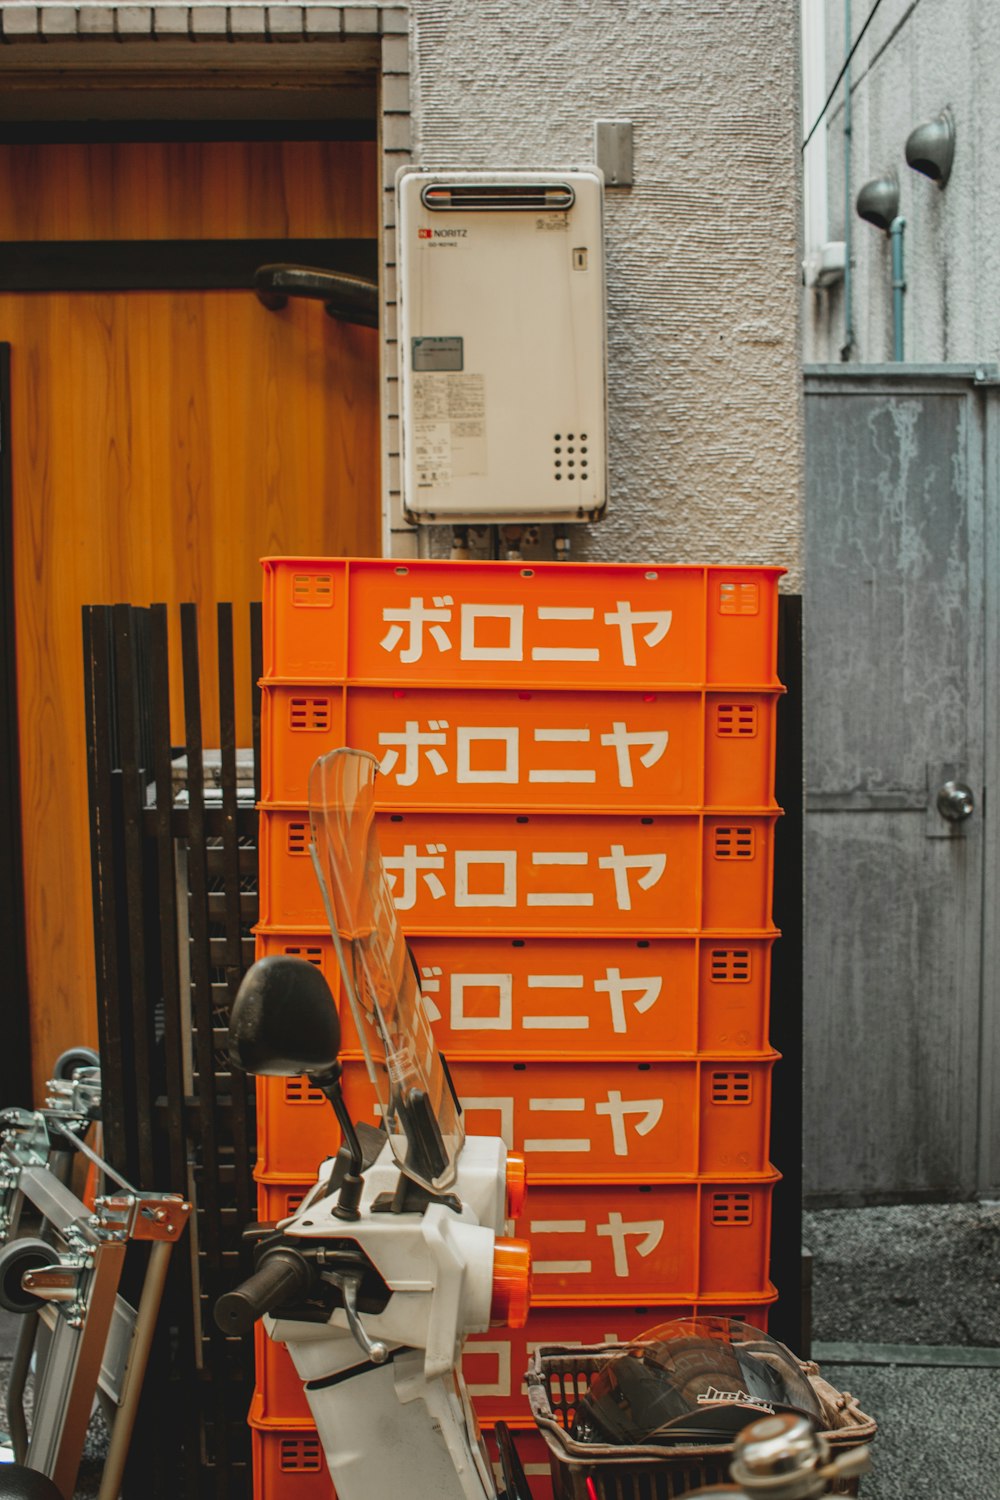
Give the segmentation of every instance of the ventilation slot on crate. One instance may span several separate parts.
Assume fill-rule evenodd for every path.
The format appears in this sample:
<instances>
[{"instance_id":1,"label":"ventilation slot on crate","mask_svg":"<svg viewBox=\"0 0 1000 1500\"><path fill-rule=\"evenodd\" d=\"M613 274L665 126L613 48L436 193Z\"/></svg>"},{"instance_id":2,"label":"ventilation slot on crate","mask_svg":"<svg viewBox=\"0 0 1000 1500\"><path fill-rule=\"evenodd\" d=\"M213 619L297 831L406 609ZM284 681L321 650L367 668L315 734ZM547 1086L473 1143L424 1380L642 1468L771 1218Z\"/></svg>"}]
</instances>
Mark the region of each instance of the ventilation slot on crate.
<instances>
[{"instance_id":1,"label":"ventilation slot on crate","mask_svg":"<svg viewBox=\"0 0 1000 1500\"><path fill-rule=\"evenodd\" d=\"M331 713L330 699L324 697L293 697L290 701L290 726L293 731L328 731L330 727Z\"/></svg>"},{"instance_id":2,"label":"ventilation slot on crate","mask_svg":"<svg viewBox=\"0 0 1000 1500\"><path fill-rule=\"evenodd\" d=\"M751 978L751 955L749 950L712 949L710 974L712 983L748 983Z\"/></svg>"},{"instance_id":3,"label":"ventilation slot on crate","mask_svg":"<svg viewBox=\"0 0 1000 1500\"><path fill-rule=\"evenodd\" d=\"M760 600L759 584L752 582L724 581L720 583L719 608L721 614L731 616L750 616L759 614Z\"/></svg>"},{"instance_id":4,"label":"ventilation slot on crate","mask_svg":"<svg viewBox=\"0 0 1000 1500\"><path fill-rule=\"evenodd\" d=\"M279 1467L282 1472L318 1472L322 1467L322 1453L318 1436L311 1435L281 1436L279 1450Z\"/></svg>"},{"instance_id":5,"label":"ventilation slot on crate","mask_svg":"<svg viewBox=\"0 0 1000 1500\"><path fill-rule=\"evenodd\" d=\"M757 705L750 703L721 703L717 705L716 720L716 734L721 737L755 737L757 733Z\"/></svg>"},{"instance_id":6,"label":"ventilation slot on crate","mask_svg":"<svg viewBox=\"0 0 1000 1500\"><path fill-rule=\"evenodd\" d=\"M290 1217L301 1207L306 1195L305 1191L289 1192L285 1198L285 1212L283 1217Z\"/></svg>"},{"instance_id":7,"label":"ventilation slot on crate","mask_svg":"<svg viewBox=\"0 0 1000 1500\"><path fill-rule=\"evenodd\" d=\"M291 1105L313 1105L325 1103L325 1096L321 1090L309 1084L305 1077L300 1077L289 1078L284 1081L284 1095L285 1103Z\"/></svg>"},{"instance_id":8,"label":"ventilation slot on crate","mask_svg":"<svg viewBox=\"0 0 1000 1500\"><path fill-rule=\"evenodd\" d=\"M752 1221L752 1201L750 1193L732 1192L717 1192L712 1195L712 1225L749 1225Z\"/></svg>"},{"instance_id":9,"label":"ventilation slot on crate","mask_svg":"<svg viewBox=\"0 0 1000 1500\"><path fill-rule=\"evenodd\" d=\"M309 947L298 945L285 945L282 950L284 955L303 959L318 968L323 969L323 950L319 947Z\"/></svg>"},{"instance_id":10,"label":"ventilation slot on crate","mask_svg":"<svg viewBox=\"0 0 1000 1500\"><path fill-rule=\"evenodd\" d=\"M715 831L714 853L717 860L734 859L753 859L755 852L755 837L753 828L745 826L718 826Z\"/></svg>"},{"instance_id":11,"label":"ventilation slot on crate","mask_svg":"<svg viewBox=\"0 0 1000 1500\"><path fill-rule=\"evenodd\" d=\"M307 855L309 851L309 827L307 823L293 822L287 826L287 852L291 855Z\"/></svg>"},{"instance_id":12,"label":"ventilation slot on crate","mask_svg":"<svg viewBox=\"0 0 1000 1500\"><path fill-rule=\"evenodd\" d=\"M311 607L328 607L332 605L333 597L333 576L329 573L294 573L291 580L293 605Z\"/></svg>"},{"instance_id":13,"label":"ventilation slot on crate","mask_svg":"<svg viewBox=\"0 0 1000 1500\"><path fill-rule=\"evenodd\" d=\"M743 1105L751 1103L751 1075L747 1072L730 1072L713 1072L711 1080L711 1103L718 1105Z\"/></svg>"}]
</instances>

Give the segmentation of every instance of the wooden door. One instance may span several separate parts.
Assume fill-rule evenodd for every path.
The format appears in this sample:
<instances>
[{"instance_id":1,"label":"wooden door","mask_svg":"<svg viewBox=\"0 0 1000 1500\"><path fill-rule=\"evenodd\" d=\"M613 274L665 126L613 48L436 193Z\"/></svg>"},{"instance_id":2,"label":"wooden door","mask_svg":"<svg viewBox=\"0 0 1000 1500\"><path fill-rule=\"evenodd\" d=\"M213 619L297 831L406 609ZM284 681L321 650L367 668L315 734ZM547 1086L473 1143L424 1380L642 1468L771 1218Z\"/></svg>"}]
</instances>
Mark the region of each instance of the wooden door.
<instances>
[{"instance_id":1,"label":"wooden door","mask_svg":"<svg viewBox=\"0 0 1000 1500\"><path fill-rule=\"evenodd\" d=\"M335 322L316 303L292 302L280 313L268 313L248 290L0 293L0 339L11 344L14 572L28 964L36 1093L60 1049L96 1038L80 608L86 603L196 601L203 639L212 647L216 601L232 600L244 631L248 601L260 597L259 558L267 554L373 554L378 548L377 334ZM11 147L0 150L0 241L100 241L375 237L375 147L362 142ZM238 708L245 744L249 736L249 691ZM173 705L180 738L180 703Z\"/></svg>"}]
</instances>

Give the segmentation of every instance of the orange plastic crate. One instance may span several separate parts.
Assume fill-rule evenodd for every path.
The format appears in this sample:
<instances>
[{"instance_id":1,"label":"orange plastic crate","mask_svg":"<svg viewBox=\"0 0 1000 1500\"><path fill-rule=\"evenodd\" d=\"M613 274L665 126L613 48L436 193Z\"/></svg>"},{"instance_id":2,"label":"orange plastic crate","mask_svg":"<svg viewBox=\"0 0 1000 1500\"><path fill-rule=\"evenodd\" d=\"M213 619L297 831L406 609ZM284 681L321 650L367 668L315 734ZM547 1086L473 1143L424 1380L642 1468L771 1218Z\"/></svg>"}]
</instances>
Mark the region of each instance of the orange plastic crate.
<instances>
[{"instance_id":1,"label":"orange plastic crate","mask_svg":"<svg viewBox=\"0 0 1000 1500\"><path fill-rule=\"evenodd\" d=\"M712 932L767 930L772 926L773 841L774 819L739 815L705 817L703 824L703 847L701 929Z\"/></svg>"},{"instance_id":2,"label":"orange plastic crate","mask_svg":"<svg viewBox=\"0 0 1000 1500\"><path fill-rule=\"evenodd\" d=\"M580 1187L539 1184L529 1190L525 1211L517 1226L518 1233L531 1241L533 1266L533 1307L570 1302L603 1306L633 1304L638 1300L662 1303L718 1297L740 1302L768 1295L771 1195L778 1173L765 1180L731 1180L727 1182L627 1185L621 1183Z\"/></svg>"},{"instance_id":3,"label":"orange plastic crate","mask_svg":"<svg viewBox=\"0 0 1000 1500\"><path fill-rule=\"evenodd\" d=\"M254 1425L263 1428L281 1428L293 1425L312 1425L312 1417L304 1392L303 1384L296 1371L286 1346L268 1337L262 1323L257 1321L254 1332L256 1383L252 1411Z\"/></svg>"},{"instance_id":4,"label":"orange plastic crate","mask_svg":"<svg viewBox=\"0 0 1000 1500\"><path fill-rule=\"evenodd\" d=\"M526 1206L515 1232L531 1241L533 1268L532 1306L536 1309L565 1305L607 1307L721 1301L740 1307L774 1295L768 1279L772 1191L780 1175L772 1171L767 1177L638 1185L625 1183L563 1185L529 1182ZM257 1167L258 1213L265 1222L284 1216L288 1193L306 1192L313 1182L267 1176Z\"/></svg>"},{"instance_id":5,"label":"orange plastic crate","mask_svg":"<svg viewBox=\"0 0 1000 1500\"><path fill-rule=\"evenodd\" d=\"M450 1067L468 1135L497 1135L526 1158L529 1184L615 1181L643 1183L685 1176L748 1176L767 1172L771 1072L777 1053L734 1059L687 1059L668 1062L479 1062L466 1058L451 1058ZM332 1110L322 1095L304 1080L263 1079L258 1084L258 1168L267 1175L308 1176L339 1142ZM344 1095L354 1118L377 1122L376 1096L362 1060L344 1062Z\"/></svg>"},{"instance_id":6,"label":"orange plastic crate","mask_svg":"<svg viewBox=\"0 0 1000 1500\"><path fill-rule=\"evenodd\" d=\"M500 1327L470 1337L464 1349L462 1367L477 1414L482 1423L531 1420L524 1380L531 1352L540 1345L626 1341L663 1322L676 1318L709 1315L738 1318L766 1331L769 1312L777 1296L772 1289L766 1297L737 1303L725 1301L603 1308L588 1306L543 1307L532 1311L525 1327L516 1330ZM254 1424L261 1427L283 1427L312 1423L301 1381L285 1346L268 1338L261 1323L255 1329L256 1388L253 1407Z\"/></svg>"},{"instance_id":7,"label":"orange plastic crate","mask_svg":"<svg viewBox=\"0 0 1000 1500\"><path fill-rule=\"evenodd\" d=\"M251 1407L251 1426L254 1500L333 1500L335 1492L315 1428L311 1426L289 1427L283 1430L264 1429L254 1425Z\"/></svg>"},{"instance_id":8,"label":"orange plastic crate","mask_svg":"<svg viewBox=\"0 0 1000 1500\"><path fill-rule=\"evenodd\" d=\"M312 1183L322 1162L338 1152L341 1136L332 1107L323 1094L303 1076L292 1078L257 1078L257 1165L255 1175L259 1178L276 1177ZM366 1075L362 1077L360 1065L353 1088L344 1091L354 1119L364 1118L375 1123L372 1106L373 1094Z\"/></svg>"},{"instance_id":9,"label":"orange plastic crate","mask_svg":"<svg viewBox=\"0 0 1000 1500\"><path fill-rule=\"evenodd\" d=\"M450 1060L462 1057L565 1058L569 1052L580 1061L634 1057L652 1061L681 1053L760 1054L767 1046L771 948L773 939L754 936L652 939L533 938L513 940L474 936L466 938L415 937L412 944L438 1044ZM331 937L318 930L300 932L257 929L257 957L274 954L301 956L321 968L335 995L339 992L339 971ZM359 1051L360 1043L349 1006L340 1008L344 1051Z\"/></svg>"},{"instance_id":10,"label":"orange plastic crate","mask_svg":"<svg viewBox=\"0 0 1000 1500\"><path fill-rule=\"evenodd\" d=\"M553 1500L551 1465L548 1449L544 1439L532 1420L527 1426L508 1422L531 1494L532 1500ZM483 1426L483 1436L499 1490L502 1483L501 1471L493 1427Z\"/></svg>"},{"instance_id":11,"label":"orange plastic crate","mask_svg":"<svg viewBox=\"0 0 1000 1500\"><path fill-rule=\"evenodd\" d=\"M383 769L375 788L381 807L409 811L428 809L488 811L576 810L585 796L589 812L643 813L707 807L773 809L775 693L562 692L264 684L262 694L263 800L272 805L306 805L309 773L316 757L345 744L375 754Z\"/></svg>"},{"instance_id":12,"label":"orange plastic crate","mask_svg":"<svg viewBox=\"0 0 1000 1500\"><path fill-rule=\"evenodd\" d=\"M676 1303L668 1305L620 1306L607 1309L589 1306L540 1307L531 1311L526 1327L517 1330L497 1328L470 1337L464 1349L462 1366L477 1415L483 1424L503 1420L513 1423L531 1420L524 1378L531 1354L540 1344L594 1344L626 1341L670 1319L704 1315L738 1318L766 1331L769 1312L777 1296L772 1287L766 1297L741 1303L727 1302Z\"/></svg>"},{"instance_id":13,"label":"orange plastic crate","mask_svg":"<svg viewBox=\"0 0 1000 1500\"><path fill-rule=\"evenodd\" d=\"M349 680L387 686L637 688L645 690L708 685L775 688L778 569L547 563L538 564L297 558L264 559L264 676L296 683Z\"/></svg>"},{"instance_id":14,"label":"orange plastic crate","mask_svg":"<svg viewBox=\"0 0 1000 1500\"><path fill-rule=\"evenodd\" d=\"M315 1183L315 1176L308 1178L293 1178L265 1175L258 1165L254 1173L257 1191L257 1218L263 1223L276 1223L296 1212L301 1205L306 1195Z\"/></svg>"},{"instance_id":15,"label":"orange plastic crate","mask_svg":"<svg viewBox=\"0 0 1000 1500\"><path fill-rule=\"evenodd\" d=\"M701 930L770 934L774 815L612 817L604 816L425 814L379 814L379 844L401 919L408 933L448 936L487 930L508 936L600 934L646 938ZM261 923L266 928L325 926L325 911L309 851L310 827L305 812L271 809L260 815Z\"/></svg>"},{"instance_id":16,"label":"orange plastic crate","mask_svg":"<svg viewBox=\"0 0 1000 1500\"><path fill-rule=\"evenodd\" d=\"M254 1500L335 1500L335 1491L326 1466L314 1426L298 1426L275 1429L251 1425ZM530 1427L517 1430L515 1439L518 1453L531 1489L532 1500L550 1500L552 1493L548 1459L544 1441L532 1422ZM491 1463L499 1474L495 1441L492 1430L484 1430L483 1435ZM313 1467L318 1452L321 1468Z\"/></svg>"},{"instance_id":17,"label":"orange plastic crate","mask_svg":"<svg viewBox=\"0 0 1000 1500\"><path fill-rule=\"evenodd\" d=\"M468 1133L500 1135L511 1149L525 1154L529 1183L617 1180L645 1183L679 1176L748 1175L767 1171L771 1073L776 1053L761 1059L689 1060L658 1063L565 1061L558 1063L475 1062L456 1058L451 1069Z\"/></svg>"}]
</instances>

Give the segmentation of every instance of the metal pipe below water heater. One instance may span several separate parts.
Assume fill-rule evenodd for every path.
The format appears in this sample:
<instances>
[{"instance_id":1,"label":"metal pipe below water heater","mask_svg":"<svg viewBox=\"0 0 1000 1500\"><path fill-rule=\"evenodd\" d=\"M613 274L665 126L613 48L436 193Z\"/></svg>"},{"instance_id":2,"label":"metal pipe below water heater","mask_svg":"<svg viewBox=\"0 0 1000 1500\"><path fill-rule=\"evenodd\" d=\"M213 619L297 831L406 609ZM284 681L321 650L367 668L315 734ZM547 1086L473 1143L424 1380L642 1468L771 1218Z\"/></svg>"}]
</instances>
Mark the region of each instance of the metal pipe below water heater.
<instances>
[{"instance_id":1,"label":"metal pipe below water heater","mask_svg":"<svg viewBox=\"0 0 1000 1500\"><path fill-rule=\"evenodd\" d=\"M891 251L893 321L893 361L902 362L904 358L904 348L903 299L906 288L904 269L904 233L906 222L905 217L897 216L892 221L889 228Z\"/></svg>"}]
</instances>

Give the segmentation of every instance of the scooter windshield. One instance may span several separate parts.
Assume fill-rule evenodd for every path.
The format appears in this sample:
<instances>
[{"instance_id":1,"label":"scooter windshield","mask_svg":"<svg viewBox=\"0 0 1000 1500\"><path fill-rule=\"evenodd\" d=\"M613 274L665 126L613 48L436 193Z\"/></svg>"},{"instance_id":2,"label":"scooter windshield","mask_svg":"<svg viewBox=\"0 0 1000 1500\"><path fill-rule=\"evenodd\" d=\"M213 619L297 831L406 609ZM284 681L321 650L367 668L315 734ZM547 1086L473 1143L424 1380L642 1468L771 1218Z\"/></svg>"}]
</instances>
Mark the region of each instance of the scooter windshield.
<instances>
[{"instance_id":1,"label":"scooter windshield","mask_svg":"<svg viewBox=\"0 0 1000 1500\"><path fill-rule=\"evenodd\" d=\"M316 760L310 773L309 792L313 860L324 898L345 991L353 1013L396 1163L407 1176L436 1193L451 1187L464 1137L463 1125L428 1020L415 969L401 931L377 839L374 790L378 761L367 753L340 748Z\"/></svg>"}]
</instances>

